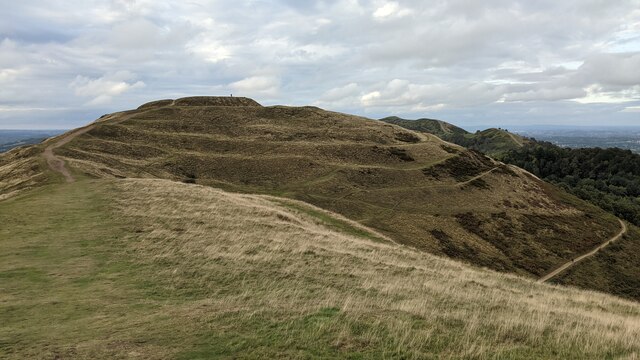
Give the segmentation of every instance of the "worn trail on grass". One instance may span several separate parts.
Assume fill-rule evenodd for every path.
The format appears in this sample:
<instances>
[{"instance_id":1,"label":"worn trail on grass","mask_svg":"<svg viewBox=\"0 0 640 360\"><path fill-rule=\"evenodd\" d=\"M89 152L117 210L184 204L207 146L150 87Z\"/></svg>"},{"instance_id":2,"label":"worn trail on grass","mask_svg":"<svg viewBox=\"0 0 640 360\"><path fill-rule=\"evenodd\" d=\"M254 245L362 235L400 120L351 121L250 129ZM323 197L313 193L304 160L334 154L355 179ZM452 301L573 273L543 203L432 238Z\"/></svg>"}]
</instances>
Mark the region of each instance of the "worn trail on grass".
<instances>
[{"instance_id":1,"label":"worn trail on grass","mask_svg":"<svg viewBox=\"0 0 640 360\"><path fill-rule=\"evenodd\" d=\"M87 132L94 128L95 125L91 124L64 135L55 142L45 148L43 155L46 160L48 165L52 170L61 174L65 177L66 182L70 183L75 181L75 179L65 165L65 161L53 153L53 150L66 144L78 136Z\"/></svg>"},{"instance_id":2,"label":"worn trail on grass","mask_svg":"<svg viewBox=\"0 0 640 360\"><path fill-rule=\"evenodd\" d=\"M100 123L109 120L117 120L113 123L120 123L127 120L133 116L146 113L147 111L140 112L134 111L126 111L124 112L119 112L104 116L93 123L81 128L76 129L69 133L64 134L52 144L47 146L43 152L43 156L46 160L49 167L54 171L63 175L67 183L71 183L75 181L75 179L66 166L64 160L54 154L53 150L62 146L68 143L78 136L88 132L96 126L96 123Z\"/></svg>"},{"instance_id":3,"label":"worn trail on grass","mask_svg":"<svg viewBox=\"0 0 640 360\"><path fill-rule=\"evenodd\" d=\"M513 141L519 146L524 146L523 142L519 139L513 134L509 132L508 133L508 134Z\"/></svg>"},{"instance_id":4,"label":"worn trail on grass","mask_svg":"<svg viewBox=\"0 0 640 360\"><path fill-rule=\"evenodd\" d=\"M539 279L538 282L545 282L551 279L564 271L569 268L591 256L595 255L598 251L606 247L613 242L619 240L627 231L627 226L622 220L618 220L622 228L620 232L615 236L607 240L592 250L564 264L555 270L544 276Z\"/></svg>"}]
</instances>

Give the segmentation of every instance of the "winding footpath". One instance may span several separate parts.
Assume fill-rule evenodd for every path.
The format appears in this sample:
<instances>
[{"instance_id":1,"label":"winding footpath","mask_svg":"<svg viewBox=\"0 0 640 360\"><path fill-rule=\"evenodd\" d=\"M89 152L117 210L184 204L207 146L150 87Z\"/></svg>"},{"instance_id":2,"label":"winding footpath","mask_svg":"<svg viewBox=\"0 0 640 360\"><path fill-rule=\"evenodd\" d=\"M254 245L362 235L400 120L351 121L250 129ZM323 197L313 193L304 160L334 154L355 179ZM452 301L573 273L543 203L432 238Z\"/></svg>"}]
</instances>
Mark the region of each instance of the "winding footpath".
<instances>
[{"instance_id":1,"label":"winding footpath","mask_svg":"<svg viewBox=\"0 0 640 360\"><path fill-rule=\"evenodd\" d=\"M620 239L627 231L627 226L622 220L618 219L622 228L620 232L615 236L609 239L592 250L564 264L558 268L546 275L545 275L538 280L538 282L545 282L551 279L564 271L569 268L591 256L595 255L598 251L606 247L612 243Z\"/></svg>"},{"instance_id":2,"label":"winding footpath","mask_svg":"<svg viewBox=\"0 0 640 360\"><path fill-rule=\"evenodd\" d=\"M46 147L43 153L43 156L46 160L49 167L54 171L63 175L67 183L71 183L75 181L75 179L65 165L65 161L53 153L53 150L68 143L76 137L89 131L96 125L92 124L73 131L64 135L58 139L52 144Z\"/></svg>"},{"instance_id":3,"label":"winding footpath","mask_svg":"<svg viewBox=\"0 0 640 360\"><path fill-rule=\"evenodd\" d=\"M89 125L77 129L63 135L50 145L45 148L43 155L49 167L55 172L57 172L63 175L67 183L71 183L75 181L75 179L65 165L65 161L56 155L52 151L68 143L78 136L86 133L91 130L99 123L110 121L117 124L129 119L135 115L147 113L151 109L146 111L128 111L118 112L104 116ZM175 104L175 100L174 100L171 105Z\"/></svg>"}]
</instances>

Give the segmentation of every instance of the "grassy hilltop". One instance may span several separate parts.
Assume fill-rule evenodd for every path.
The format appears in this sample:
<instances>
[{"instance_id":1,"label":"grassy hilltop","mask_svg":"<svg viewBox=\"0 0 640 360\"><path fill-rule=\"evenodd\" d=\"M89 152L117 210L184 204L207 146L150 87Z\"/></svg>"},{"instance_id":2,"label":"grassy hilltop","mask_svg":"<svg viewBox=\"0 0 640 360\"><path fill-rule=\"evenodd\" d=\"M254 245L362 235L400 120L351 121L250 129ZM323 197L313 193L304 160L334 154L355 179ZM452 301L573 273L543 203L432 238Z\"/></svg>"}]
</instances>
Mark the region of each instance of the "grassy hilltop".
<instances>
[{"instance_id":1,"label":"grassy hilltop","mask_svg":"<svg viewBox=\"0 0 640 360\"><path fill-rule=\"evenodd\" d=\"M55 151L75 169L95 177L155 177L213 186L231 191L268 194L297 199L335 212L378 230L402 243L435 254L444 255L496 270L539 276L593 247L619 230L619 225L614 217L547 184L519 169L496 162L481 154L447 143L432 135L413 132L374 120L307 107L263 107L248 98L187 98L176 101L166 100L143 105L137 110L109 115L96 122L91 129ZM25 154L25 158L15 163L32 170L35 162Z\"/></svg>"},{"instance_id":2,"label":"grassy hilltop","mask_svg":"<svg viewBox=\"0 0 640 360\"><path fill-rule=\"evenodd\" d=\"M0 224L0 266L0 357L7 358L310 358L621 358L635 359L640 353L640 304L608 295L538 283L532 279L620 231L615 218L520 170L431 136L373 120L311 108L263 107L251 99L199 97L148 103L135 110L107 115L69 137L52 138L40 145L13 149L0 157ZM65 160L72 182L53 171L43 156L46 147ZM561 280L582 285L587 274Z\"/></svg>"}]
</instances>

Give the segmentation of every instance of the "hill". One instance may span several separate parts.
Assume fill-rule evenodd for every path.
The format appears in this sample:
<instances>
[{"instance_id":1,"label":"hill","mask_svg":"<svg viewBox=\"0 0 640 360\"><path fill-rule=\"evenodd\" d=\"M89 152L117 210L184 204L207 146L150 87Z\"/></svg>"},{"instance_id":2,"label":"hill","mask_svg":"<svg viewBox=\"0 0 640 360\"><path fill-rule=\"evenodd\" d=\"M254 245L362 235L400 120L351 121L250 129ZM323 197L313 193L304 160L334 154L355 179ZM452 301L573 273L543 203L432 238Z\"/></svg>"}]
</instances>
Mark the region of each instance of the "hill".
<instances>
[{"instance_id":1,"label":"hill","mask_svg":"<svg viewBox=\"0 0 640 360\"><path fill-rule=\"evenodd\" d=\"M312 107L263 107L248 98L200 98L161 101L144 105L138 109L109 115L78 131L79 136L54 149L76 172L98 178L161 178L211 186L237 192L267 194L297 199L340 214L379 231L400 243L425 251L501 271L537 277L591 249L620 230L616 218L571 196L523 171L494 161L479 153L447 143L432 135L413 132L390 124ZM61 137L49 140L40 147L9 152L0 159L0 191L11 192L51 178L42 168L47 165L38 154L43 148L61 141Z\"/></svg>"},{"instance_id":2,"label":"hill","mask_svg":"<svg viewBox=\"0 0 640 360\"><path fill-rule=\"evenodd\" d=\"M396 116L393 116L379 119L384 122L400 126L410 130L432 134L444 139L446 137L454 135L467 135L470 133L465 130L449 123L443 121L432 119L423 118L415 120L409 120L400 118Z\"/></svg>"},{"instance_id":3,"label":"hill","mask_svg":"<svg viewBox=\"0 0 640 360\"><path fill-rule=\"evenodd\" d=\"M614 148L605 149L597 148L583 148L577 149L563 148L547 142L538 142L517 150L506 153L503 160L523 168L548 181L557 184L573 194L598 206L636 225L640 225L640 154L636 154L631 151Z\"/></svg>"},{"instance_id":4,"label":"hill","mask_svg":"<svg viewBox=\"0 0 640 360\"><path fill-rule=\"evenodd\" d=\"M454 143L463 147L479 151L493 157L497 158L509 151L520 148L526 144L532 143L531 140L503 129L492 128L474 133L470 133L463 129L443 121L430 119L407 120L395 116L379 119L384 122L394 124L412 130L432 134L437 136L446 141Z\"/></svg>"},{"instance_id":5,"label":"hill","mask_svg":"<svg viewBox=\"0 0 640 360\"><path fill-rule=\"evenodd\" d=\"M230 193L212 188L159 179L88 179L78 173L74 183L57 182L31 189L0 203L0 222L12 225L0 227L0 357L10 359L39 358L129 358L162 359L229 358L400 358L412 359L503 358L515 359L546 358L578 359L635 358L640 351L640 304L602 294L542 284L519 277L471 267L392 243L371 230L360 227L338 216L299 202L267 196Z\"/></svg>"},{"instance_id":6,"label":"hill","mask_svg":"<svg viewBox=\"0 0 640 360\"><path fill-rule=\"evenodd\" d=\"M547 142L538 142L504 154L503 160L521 167L581 198L594 204L636 225L640 225L640 156L628 150L613 148L608 149L594 148L576 149L562 148ZM640 260L635 256L640 250L640 230L633 226L627 235L620 241L601 251L597 255L571 269L555 280L560 283L577 285L635 299L640 299Z\"/></svg>"}]
</instances>

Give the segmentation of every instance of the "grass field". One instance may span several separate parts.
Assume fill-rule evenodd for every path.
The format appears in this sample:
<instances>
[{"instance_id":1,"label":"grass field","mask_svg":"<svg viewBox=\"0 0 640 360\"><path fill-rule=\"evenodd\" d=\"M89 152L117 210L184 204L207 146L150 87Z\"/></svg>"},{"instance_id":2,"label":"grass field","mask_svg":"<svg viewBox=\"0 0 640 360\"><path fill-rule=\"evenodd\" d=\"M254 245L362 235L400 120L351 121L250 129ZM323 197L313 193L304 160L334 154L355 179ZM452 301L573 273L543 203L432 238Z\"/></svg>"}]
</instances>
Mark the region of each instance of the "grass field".
<instances>
[{"instance_id":1,"label":"grass field","mask_svg":"<svg viewBox=\"0 0 640 360\"><path fill-rule=\"evenodd\" d=\"M568 359L637 358L640 353L640 305L603 294L535 283L519 277L476 269L386 241L337 217L300 203L286 205L270 197L229 193L207 187L153 179L99 180L85 179L72 184L55 184L28 191L0 203L0 223L13 226L0 228L0 358L138 358L142 359L253 358L478 358L559 358Z\"/></svg>"}]
</instances>

